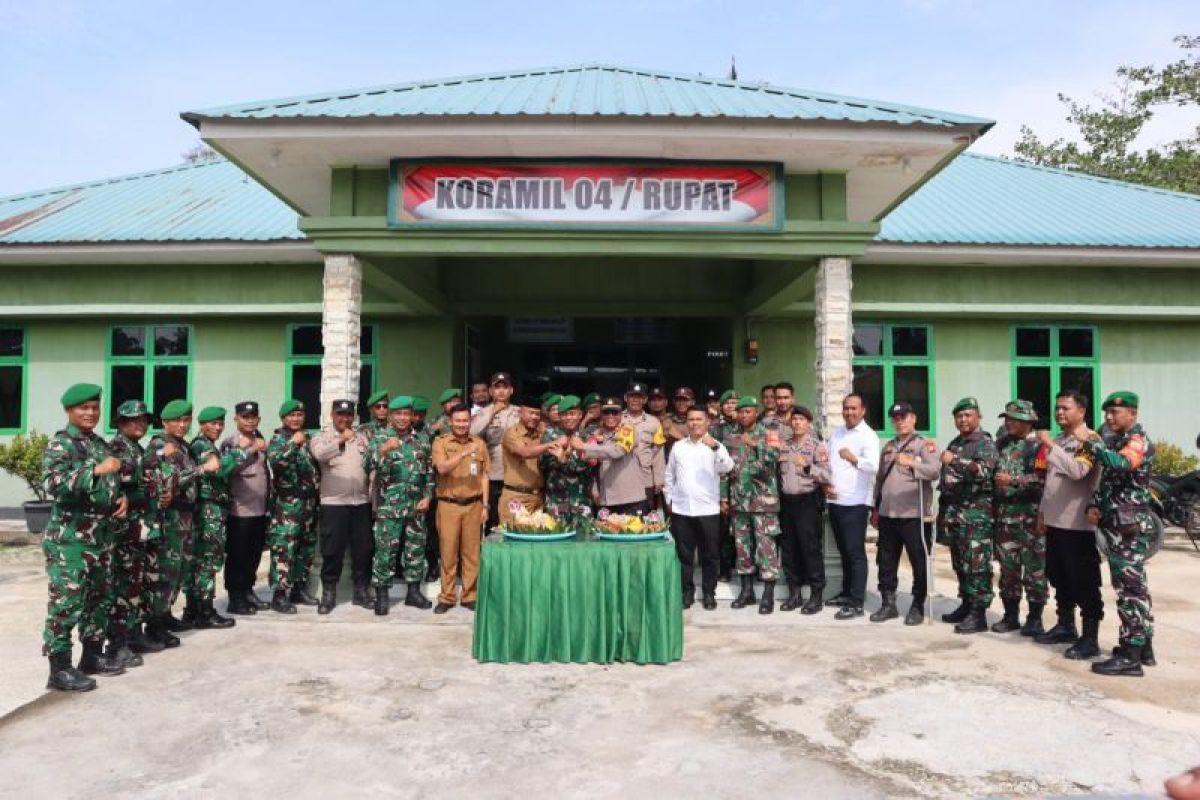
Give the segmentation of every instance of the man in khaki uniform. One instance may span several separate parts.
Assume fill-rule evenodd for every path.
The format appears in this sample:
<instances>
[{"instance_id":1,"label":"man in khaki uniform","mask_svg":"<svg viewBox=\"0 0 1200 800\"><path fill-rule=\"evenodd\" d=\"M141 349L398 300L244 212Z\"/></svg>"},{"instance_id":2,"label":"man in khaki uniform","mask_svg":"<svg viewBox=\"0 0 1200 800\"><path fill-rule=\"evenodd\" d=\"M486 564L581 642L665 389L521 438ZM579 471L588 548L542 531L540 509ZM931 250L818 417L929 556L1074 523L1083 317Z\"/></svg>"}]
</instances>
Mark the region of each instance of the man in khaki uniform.
<instances>
[{"instance_id":1,"label":"man in khaki uniform","mask_svg":"<svg viewBox=\"0 0 1200 800\"><path fill-rule=\"evenodd\" d=\"M488 504L490 462L486 445L480 437L470 435L471 412L468 407L460 403L449 410L446 416L449 421L450 432L437 437L433 442L432 459L436 474L437 524L440 552L440 568L441 587L434 614L443 614L458 602L456 580L462 574L462 605L474 611L479 567L481 529Z\"/></svg>"},{"instance_id":2,"label":"man in khaki uniform","mask_svg":"<svg viewBox=\"0 0 1200 800\"><path fill-rule=\"evenodd\" d=\"M529 513L541 509L543 480L539 464L539 457L556 445L566 446L569 441L564 438L542 444L541 409L539 398L533 397L521 401L519 422L504 433L501 448L503 463L502 491L499 500L499 514L501 523L510 522L514 516L509 504L518 503Z\"/></svg>"},{"instance_id":3,"label":"man in khaki uniform","mask_svg":"<svg viewBox=\"0 0 1200 800\"><path fill-rule=\"evenodd\" d=\"M666 439L658 418L645 411L648 395L645 384L635 382L630 384L625 397L627 409L620 423L631 427L635 434L634 455L642 470L645 499L652 510L660 500L665 478L665 458L663 452Z\"/></svg>"},{"instance_id":4,"label":"man in khaki uniform","mask_svg":"<svg viewBox=\"0 0 1200 800\"><path fill-rule=\"evenodd\" d=\"M500 522L498 505L504 477L504 461L501 444L505 432L519 422L519 409L511 404L513 389L512 378L507 372L496 372L491 377L489 384L490 403L473 416L469 434L482 438L487 445L490 465L489 479L490 483L487 525L489 530Z\"/></svg>"},{"instance_id":5,"label":"man in khaki uniform","mask_svg":"<svg viewBox=\"0 0 1200 800\"><path fill-rule=\"evenodd\" d=\"M687 421L688 412L695 404L695 393L689 387L681 386L674 393L672 402L673 410L661 418L666 439L666 444L664 450L664 458L669 459L670 450L673 443L689 437Z\"/></svg>"},{"instance_id":6,"label":"man in khaki uniform","mask_svg":"<svg viewBox=\"0 0 1200 800\"><path fill-rule=\"evenodd\" d=\"M619 400L609 397L602 404L601 428L593 434L580 450L587 458L595 460L599 465L597 481L598 505L611 513L646 514L652 509L646 492L645 471L636 454L636 432L632 426L624 422Z\"/></svg>"}]
</instances>

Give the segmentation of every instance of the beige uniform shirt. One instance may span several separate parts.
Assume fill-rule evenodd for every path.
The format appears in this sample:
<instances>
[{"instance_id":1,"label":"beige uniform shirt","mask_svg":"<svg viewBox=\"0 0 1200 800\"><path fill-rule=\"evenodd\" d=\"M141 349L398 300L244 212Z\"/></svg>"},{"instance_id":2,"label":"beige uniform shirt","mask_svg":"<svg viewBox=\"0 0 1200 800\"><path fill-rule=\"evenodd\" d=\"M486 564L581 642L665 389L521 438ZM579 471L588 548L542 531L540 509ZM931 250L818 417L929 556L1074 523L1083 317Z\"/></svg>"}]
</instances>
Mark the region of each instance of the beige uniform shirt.
<instances>
[{"instance_id":1,"label":"beige uniform shirt","mask_svg":"<svg viewBox=\"0 0 1200 800\"><path fill-rule=\"evenodd\" d=\"M876 480L874 496L874 507L881 517L904 519L924 518L930 516L933 491L933 481L939 478L941 468L940 455L934 443L916 434L905 440L898 436L889 441L881 450L879 471ZM906 467L896 463L896 458L901 452L912 456L917 460L912 466ZM919 505L923 498L924 506Z\"/></svg>"},{"instance_id":2,"label":"beige uniform shirt","mask_svg":"<svg viewBox=\"0 0 1200 800\"><path fill-rule=\"evenodd\" d=\"M252 455L248 461L235 469L230 478L231 502L230 515L237 517L256 517L266 515L271 486L271 479L265 449ZM237 447L241 434L235 433L222 441L221 452L226 452L228 448ZM254 439L262 439L261 434L256 433Z\"/></svg>"},{"instance_id":3,"label":"beige uniform shirt","mask_svg":"<svg viewBox=\"0 0 1200 800\"><path fill-rule=\"evenodd\" d=\"M614 432L601 429L594 434L594 439L589 441L584 450L584 455L598 463L597 486L600 506L609 506L646 501L646 496L643 470L635 454L635 432L630 428L623 427Z\"/></svg>"},{"instance_id":4,"label":"beige uniform shirt","mask_svg":"<svg viewBox=\"0 0 1200 800\"><path fill-rule=\"evenodd\" d=\"M651 414L644 412L636 417L626 413L622 415L622 425L629 425L635 432L634 456L642 471L643 487L642 499L646 499L644 489L664 485L665 461L663 449L666 440L659 420Z\"/></svg>"},{"instance_id":5,"label":"beige uniform shirt","mask_svg":"<svg viewBox=\"0 0 1200 800\"><path fill-rule=\"evenodd\" d=\"M819 438L810 432L803 439L797 440L793 437L783 444L779 456L780 490L781 494L790 496L809 494L816 490L820 484L828 483L829 472L827 467L817 463L816 452L820 444Z\"/></svg>"},{"instance_id":6,"label":"beige uniform shirt","mask_svg":"<svg viewBox=\"0 0 1200 800\"><path fill-rule=\"evenodd\" d=\"M1046 454L1047 470L1042 498L1039 508L1044 524L1049 527L1085 532L1094 532L1096 528L1087 518L1086 511L1092 495L1099 483L1102 470L1088 451L1072 435L1064 434L1056 438Z\"/></svg>"},{"instance_id":7,"label":"beige uniform shirt","mask_svg":"<svg viewBox=\"0 0 1200 800\"><path fill-rule=\"evenodd\" d=\"M368 500L368 477L363 468L363 457L369 446L366 437L358 432L348 444L335 430L325 430L314 437L310 444L310 451L321 468L320 501L321 505L340 506L353 506L366 504Z\"/></svg>"},{"instance_id":8,"label":"beige uniform shirt","mask_svg":"<svg viewBox=\"0 0 1200 800\"><path fill-rule=\"evenodd\" d=\"M537 457L523 458L516 451L516 446L520 443L527 447L535 446L541 443L541 428L530 431L518 423L507 430L502 438L503 480L505 487L511 487L511 491L537 493L542 487L543 481Z\"/></svg>"},{"instance_id":9,"label":"beige uniform shirt","mask_svg":"<svg viewBox=\"0 0 1200 800\"><path fill-rule=\"evenodd\" d=\"M456 457L473 443L479 444L479 451L475 454L462 459L449 473L437 472L437 498L463 501L478 497L482 494L481 476L486 478L490 473L490 462L485 442L478 436L469 436L466 441L459 441L451 432L436 438L433 443L432 456L435 464Z\"/></svg>"},{"instance_id":10,"label":"beige uniform shirt","mask_svg":"<svg viewBox=\"0 0 1200 800\"><path fill-rule=\"evenodd\" d=\"M472 418L470 434L481 438L487 443L490 467L489 479L493 481L504 480L504 459L501 446L504 434L510 428L519 423L519 408L510 405L492 414L489 407Z\"/></svg>"}]
</instances>

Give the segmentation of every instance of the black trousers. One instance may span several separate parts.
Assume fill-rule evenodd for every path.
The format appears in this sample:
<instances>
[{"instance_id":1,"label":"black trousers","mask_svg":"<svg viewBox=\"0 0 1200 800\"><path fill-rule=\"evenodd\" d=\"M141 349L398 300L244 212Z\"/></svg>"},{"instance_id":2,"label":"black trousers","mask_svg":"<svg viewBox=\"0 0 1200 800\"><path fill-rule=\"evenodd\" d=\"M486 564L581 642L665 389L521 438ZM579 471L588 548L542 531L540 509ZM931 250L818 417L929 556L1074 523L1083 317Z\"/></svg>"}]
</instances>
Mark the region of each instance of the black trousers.
<instances>
[{"instance_id":1,"label":"black trousers","mask_svg":"<svg viewBox=\"0 0 1200 800\"><path fill-rule=\"evenodd\" d=\"M484 532L485 537L495 526L499 525L499 509L498 505L500 495L503 490L503 480L489 480L489 497L486 528Z\"/></svg>"},{"instance_id":2,"label":"black trousers","mask_svg":"<svg viewBox=\"0 0 1200 800\"><path fill-rule=\"evenodd\" d=\"M602 508L614 514L625 514L627 515L640 514L644 515L649 513L653 510L649 499L641 501L603 506Z\"/></svg>"},{"instance_id":3,"label":"black trousers","mask_svg":"<svg viewBox=\"0 0 1200 800\"><path fill-rule=\"evenodd\" d=\"M1057 610L1059 617L1072 614L1077 606L1083 617L1098 620L1103 618L1100 559L1094 533L1090 531L1079 531L1047 527L1046 569L1048 581L1054 587Z\"/></svg>"},{"instance_id":4,"label":"black trousers","mask_svg":"<svg viewBox=\"0 0 1200 800\"><path fill-rule=\"evenodd\" d=\"M227 591L231 593L245 592L253 588L259 566L265 545L268 517L266 515L254 517L229 516L227 524L226 541L226 557L224 573L224 584Z\"/></svg>"},{"instance_id":5,"label":"black trousers","mask_svg":"<svg viewBox=\"0 0 1200 800\"><path fill-rule=\"evenodd\" d=\"M813 596L820 596L826 584L823 551L823 527L820 516L818 495L815 491L806 494L782 495L780 512L781 534L779 539L782 563L789 584L808 585Z\"/></svg>"},{"instance_id":6,"label":"black trousers","mask_svg":"<svg viewBox=\"0 0 1200 800\"><path fill-rule=\"evenodd\" d=\"M927 598L927 555L931 540L931 531L916 518L880 517L877 551L878 588L881 593L896 593L898 584L898 568L902 551L906 553L913 573L912 602L914 606L921 606ZM922 527L926 527L924 540L922 536Z\"/></svg>"},{"instance_id":7,"label":"black trousers","mask_svg":"<svg viewBox=\"0 0 1200 800\"><path fill-rule=\"evenodd\" d=\"M864 603L868 569L868 563L865 550L865 537L870 509L867 505L846 506L829 503L828 506L832 530L840 557L843 574L842 594L849 597L854 604L861 607Z\"/></svg>"},{"instance_id":8,"label":"black trousers","mask_svg":"<svg viewBox=\"0 0 1200 800\"><path fill-rule=\"evenodd\" d=\"M341 578L346 550L350 550L352 579L355 586L367 586L370 582L374 549L374 541L369 504L353 505L322 505L320 506L321 534L321 580L323 584L336 584Z\"/></svg>"},{"instance_id":9,"label":"black trousers","mask_svg":"<svg viewBox=\"0 0 1200 800\"><path fill-rule=\"evenodd\" d=\"M677 514L671 517L671 531L675 541L677 554L681 563L682 591L689 596L694 595L694 567L697 547L699 549L702 574L702 592L706 596L715 594L719 565L719 514L700 516L686 516Z\"/></svg>"},{"instance_id":10,"label":"black trousers","mask_svg":"<svg viewBox=\"0 0 1200 800\"><path fill-rule=\"evenodd\" d=\"M725 575L731 574L736 564L736 545L732 534L731 523L731 514L724 513L719 516L719 544L720 574Z\"/></svg>"}]
</instances>

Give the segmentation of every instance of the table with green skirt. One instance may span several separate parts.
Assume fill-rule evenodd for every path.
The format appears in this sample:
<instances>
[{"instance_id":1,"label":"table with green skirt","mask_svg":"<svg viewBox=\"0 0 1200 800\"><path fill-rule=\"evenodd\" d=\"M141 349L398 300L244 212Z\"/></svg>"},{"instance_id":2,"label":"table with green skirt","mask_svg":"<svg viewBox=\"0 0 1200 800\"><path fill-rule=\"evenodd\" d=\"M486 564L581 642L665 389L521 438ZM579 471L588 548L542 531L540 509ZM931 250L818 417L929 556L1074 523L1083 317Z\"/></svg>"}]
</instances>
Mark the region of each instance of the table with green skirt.
<instances>
[{"instance_id":1,"label":"table with green skirt","mask_svg":"<svg viewBox=\"0 0 1200 800\"><path fill-rule=\"evenodd\" d=\"M587 538L582 534L574 540L550 542L517 542L490 535L482 546L473 646L474 657L481 662L667 663L683 658L683 630L680 567L673 542L669 539L640 542L613 542Z\"/></svg>"}]
</instances>

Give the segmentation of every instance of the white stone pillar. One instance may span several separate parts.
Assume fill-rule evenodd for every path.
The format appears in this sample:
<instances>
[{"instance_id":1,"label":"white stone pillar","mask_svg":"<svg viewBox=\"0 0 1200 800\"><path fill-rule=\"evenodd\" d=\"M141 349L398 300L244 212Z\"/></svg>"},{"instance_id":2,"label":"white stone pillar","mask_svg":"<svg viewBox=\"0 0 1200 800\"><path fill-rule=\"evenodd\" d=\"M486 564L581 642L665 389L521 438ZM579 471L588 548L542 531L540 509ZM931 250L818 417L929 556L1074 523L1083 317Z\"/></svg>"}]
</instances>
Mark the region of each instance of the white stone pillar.
<instances>
[{"instance_id":1,"label":"white stone pillar","mask_svg":"<svg viewBox=\"0 0 1200 800\"><path fill-rule=\"evenodd\" d=\"M851 310L852 272L850 259L845 257L824 257L818 261L815 284L815 361L817 401L816 417L824 435L828 437L838 425L842 424L841 407L843 399L852 389L853 382L852 361L852 314Z\"/></svg>"},{"instance_id":2,"label":"white stone pillar","mask_svg":"<svg viewBox=\"0 0 1200 800\"><path fill-rule=\"evenodd\" d=\"M353 254L326 254L324 264L322 309L322 330L323 346L321 390L320 395L322 425L330 424L330 408L333 401L340 399L358 400L359 379L361 359L360 343L362 296L362 263Z\"/></svg>"}]
</instances>

